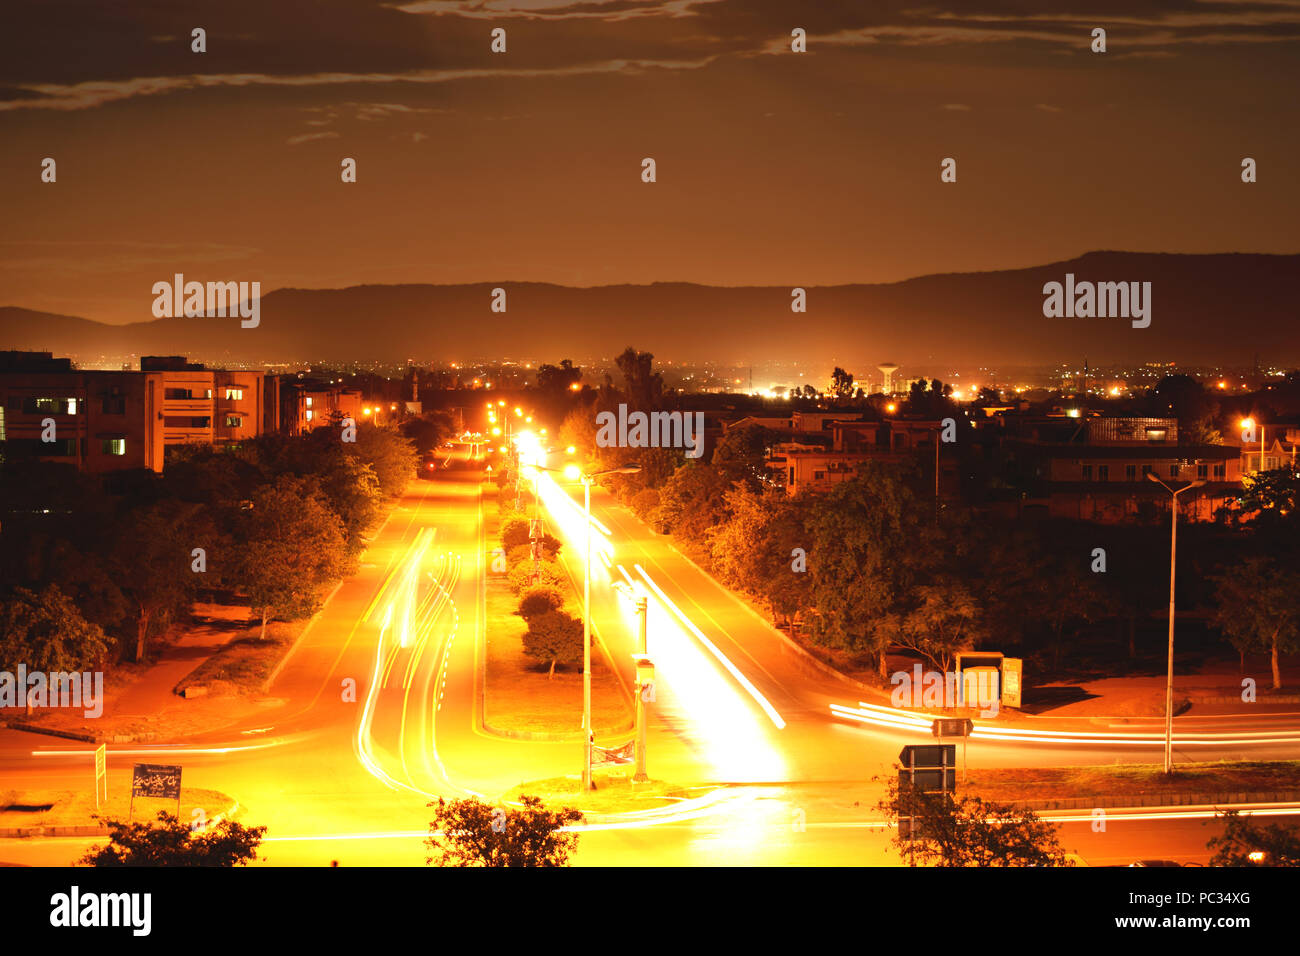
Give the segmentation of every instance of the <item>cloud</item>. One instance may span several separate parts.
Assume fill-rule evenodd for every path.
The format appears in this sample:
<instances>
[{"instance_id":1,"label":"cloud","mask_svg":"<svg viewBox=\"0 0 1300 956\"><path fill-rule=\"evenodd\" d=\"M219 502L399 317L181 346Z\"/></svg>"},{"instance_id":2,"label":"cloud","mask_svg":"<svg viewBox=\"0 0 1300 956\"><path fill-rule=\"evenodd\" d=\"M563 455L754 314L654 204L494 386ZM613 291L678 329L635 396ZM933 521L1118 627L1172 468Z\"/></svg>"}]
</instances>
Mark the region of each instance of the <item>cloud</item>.
<instances>
[{"instance_id":1,"label":"cloud","mask_svg":"<svg viewBox=\"0 0 1300 956\"><path fill-rule=\"evenodd\" d=\"M300 134L290 137L285 141L289 145L297 145L306 142L326 139L339 138L340 134L335 131L325 131L323 132Z\"/></svg>"}]
</instances>

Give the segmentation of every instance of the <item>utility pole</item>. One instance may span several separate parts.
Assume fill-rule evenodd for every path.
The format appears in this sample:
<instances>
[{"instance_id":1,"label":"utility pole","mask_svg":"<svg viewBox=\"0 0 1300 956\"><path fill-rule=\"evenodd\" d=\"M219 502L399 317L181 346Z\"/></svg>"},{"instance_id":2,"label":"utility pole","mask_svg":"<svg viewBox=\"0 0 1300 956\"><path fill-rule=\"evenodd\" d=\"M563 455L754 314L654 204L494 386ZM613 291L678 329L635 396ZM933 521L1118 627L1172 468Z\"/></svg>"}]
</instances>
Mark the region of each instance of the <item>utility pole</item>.
<instances>
[{"instance_id":1,"label":"utility pole","mask_svg":"<svg viewBox=\"0 0 1300 956\"><path fill-rule=\"evenodd\" d=\"M646 713L643 687L639 678L636 689L635 712L636 721L635 768L633 783L647 782L648 778L646 767ZM638 652L637 663L639 672L647 661L647 633L648 599L644 596L639 596L636 602L636 610L638 618Z\"/></svg>"}]
</instances>

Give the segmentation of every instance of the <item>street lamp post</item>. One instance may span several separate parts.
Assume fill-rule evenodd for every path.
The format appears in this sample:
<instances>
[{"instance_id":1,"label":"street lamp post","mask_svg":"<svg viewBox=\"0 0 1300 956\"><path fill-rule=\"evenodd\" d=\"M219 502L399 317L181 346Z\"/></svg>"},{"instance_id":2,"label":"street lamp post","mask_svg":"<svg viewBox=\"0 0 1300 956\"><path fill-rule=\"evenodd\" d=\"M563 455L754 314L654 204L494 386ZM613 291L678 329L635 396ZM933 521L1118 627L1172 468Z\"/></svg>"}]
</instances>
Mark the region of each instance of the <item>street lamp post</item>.
<instances>
[{"instance_id":1,"label":"street lamp post","mask_svg":"<svg viewBox=\"0 0 1300 956\"><path fill-rule=\"evenodd\" d=\"M583 790L592 790L592 754L594 735L591 725L591 648L590 625L591 612L590 595L591 567L591 523L590 490L594 479L615 474L635 474L641 470L638 464L629 464L622 467L592 474L581 473L580 478L584 488L585 541L584 552L584 637L583 660L583 719L584 737Z\"/></svg>"},{"instance_id":2,"label":"street lamp post","mask_svg":"<svg viewBox=\"0 0 1300 956\"><path fill-rule=\"evenodd\" d=\"M1172 754L1173 680L1175 623L1175 590L1178 495L1186 491L1204 485L1205 481L1197 480L1176 491L1167 485L1152 472L1147 472L1146 477L1165 488L1171 495L1171 538L1170 585L1168 623L1168 649L1167 672L1164 771L1167 775L1172 773Z\"/></svg>"},{"instance_id":3,"label":"street lamp post","mask_svg":"<svg viewBox=\"0 0 1300 956\"><path fill-rule=\"evenodd\" d=\"M640 472L639 464L629 463L621 467L600 472L588 473L581 471L577 465L570 465L561 471L572 479L576 477L582 483L584 490L584 586L583 609L583 763L582 787L585 791L592 789L592 765L593 731L591 725L591 615L590 591L591 573L591 485L595 479L616 474L635 474ZM555 471L560 470L538 465L533 465L539 471ZM644 631L642 644L644 648Z\"/></svg>"},{"instance_id":4,"label":"street lamp post","mask_svg":"<svg viewBox=\"0 0 1300 956\"><path fill-rule=\"evenodd\" d=\"M634 784L648 781L646 766L646 718L644 690L638 677L635 705L636 729ZM638 618L638 648L636 657L638 673L647 659L647 638L648 600L644 595L636 598L636 610Z\"/></svg>"}]
</instances>

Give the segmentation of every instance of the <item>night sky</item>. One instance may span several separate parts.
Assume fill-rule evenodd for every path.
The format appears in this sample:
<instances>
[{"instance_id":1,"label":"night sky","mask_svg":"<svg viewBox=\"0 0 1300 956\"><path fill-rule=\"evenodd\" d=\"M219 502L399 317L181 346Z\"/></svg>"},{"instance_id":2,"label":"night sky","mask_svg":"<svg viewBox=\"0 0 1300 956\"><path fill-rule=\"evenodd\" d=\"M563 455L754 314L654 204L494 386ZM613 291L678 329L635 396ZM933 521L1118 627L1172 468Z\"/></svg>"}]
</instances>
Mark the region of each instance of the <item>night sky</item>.
<instances>
[{"instance_id":1,"label":"night sky","mask_svg":"<svg viewBox=\"0 0 1300 956\"><path fill-rule=\"evenodd\" d=\"M1098 250L1294 253L1298 250L1300 2L1191 2L1146 0L1100 3L809 3L760 0L418 2L215 0L193 3L56 0L9 6L0 43L0 303L117 322L149 319L150 285L179 271L200 279L261 280L263 290L377 283L536 280L581 285L679 280L722 285L879 282L929 273L1024 267ZM1259 161L1259 183L1243 185L1239 165L1246 155ZM359 183L340 183L342 157L357 158ZM941 158L957 158L958 182L939 182ZM1089 52L1093 27L1107 29L1107 54ZM207 29L207 53L190 53L192 27ZM656 158L658 183L641 183L641 158ZM57 159L58 183L40 182L41 159ZM808 53L790 52L792 28L807 30ZM490 52L491 30L507 30L507 53Z\"/></svg>"}]
</instances>

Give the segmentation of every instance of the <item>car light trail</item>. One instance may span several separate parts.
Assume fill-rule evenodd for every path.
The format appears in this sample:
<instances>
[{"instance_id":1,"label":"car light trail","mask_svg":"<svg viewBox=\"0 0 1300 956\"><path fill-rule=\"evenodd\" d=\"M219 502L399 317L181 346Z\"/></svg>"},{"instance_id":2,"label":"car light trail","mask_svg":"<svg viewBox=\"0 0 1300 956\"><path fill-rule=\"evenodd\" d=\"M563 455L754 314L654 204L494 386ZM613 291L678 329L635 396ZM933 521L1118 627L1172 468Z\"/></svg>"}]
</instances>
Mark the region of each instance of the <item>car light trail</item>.
<instances>
[{"instance_id":1,"label":"car light trail","mask_svg":"<svg viewBox=\"0 0 1300 956\"><path fill-rule=\"evenodd\" d=\"M1163 732L1121 732L1063 731L976 724L970 738L996 741L1053 744L1085 744L1103 746L1164 746ZM829 708L835 717L892 729L902 729L930 735L934 718L860 701L857 708L832 703ZM1300 742L1300 732L1228 732L1191 735L1175 734L1174 739L1179 746L1220 746L1231 743L1270 745Z\"/></svg>"},{"instance_id":2,"label":"car light trail","mask_svg":"<svg viewBox=\"0 0 1300 956\"><path fill-rule=\"evenodd\" d=\"M704 646L746 691L766 714L778 729L784 729L786 724L783 718L752 683L703 633L670 599L638 563L634 568L657 597L664 607L668 608L688 631Z\"/></svg>"}]
</instances>

